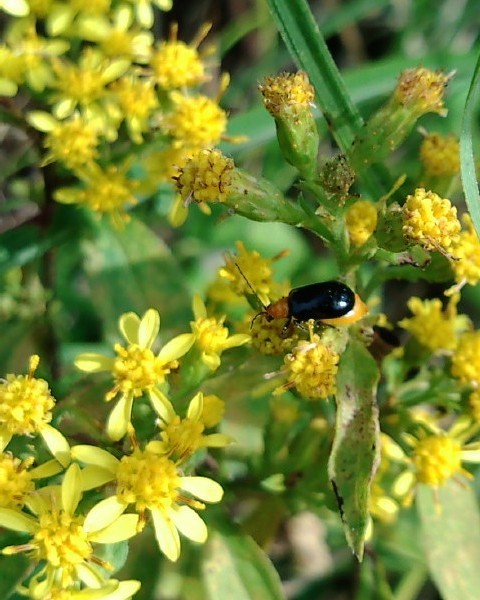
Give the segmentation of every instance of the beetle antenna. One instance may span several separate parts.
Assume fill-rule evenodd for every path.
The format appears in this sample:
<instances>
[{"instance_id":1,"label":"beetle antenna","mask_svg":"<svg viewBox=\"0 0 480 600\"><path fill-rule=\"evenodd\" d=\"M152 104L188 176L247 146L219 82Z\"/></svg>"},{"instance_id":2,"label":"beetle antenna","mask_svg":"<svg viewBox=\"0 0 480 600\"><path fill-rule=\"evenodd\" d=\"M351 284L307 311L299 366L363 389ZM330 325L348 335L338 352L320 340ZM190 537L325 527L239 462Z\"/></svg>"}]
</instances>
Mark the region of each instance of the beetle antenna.
<instances>
[{"instance_id":1,"label":"beetle antenna","mask_svg":"<svg viewBox=\"0 0 480 600\"><path fill-rule=\"evenodd\" d=\"M253 287L243 272L239 265L236 262L234 263L249 288L252 292L255 297L263 308L265 311L267 307L264 303L263 303L258 294Z\"/></svg>"}]
</instances>

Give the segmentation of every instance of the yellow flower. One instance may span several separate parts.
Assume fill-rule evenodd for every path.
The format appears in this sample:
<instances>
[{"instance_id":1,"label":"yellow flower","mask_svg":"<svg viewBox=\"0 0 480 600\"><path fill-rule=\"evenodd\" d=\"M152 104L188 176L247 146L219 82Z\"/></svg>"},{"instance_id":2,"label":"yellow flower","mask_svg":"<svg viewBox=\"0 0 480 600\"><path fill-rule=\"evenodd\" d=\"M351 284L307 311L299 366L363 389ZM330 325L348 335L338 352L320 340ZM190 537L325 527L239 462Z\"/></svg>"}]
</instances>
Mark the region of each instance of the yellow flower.
<instances>
[{"instance_id":1,"label":"yellow flower","mask_svg":"<svg viewBox=\"0 0 480 600\"><path fill-rule=\"evenodd\" d=\"M400 321L399 326L407 330L424 346L434 352L440 350L454 350L457 345L459 334L468 328L470 321L466 315L458 315L456 307L460 299L459 293L452 295L445 310L442 310L442 303L440 299L422 300L417 297L410 298L407 305L414 316Z\"/></svg>"},{"instance_id":2,"label":"yellow flower","mask_svg":"<svg viewBox=\"0 0 480 600\"><path fill-rule=\"evenodd\" d=\"M206 202L225 202L231 184L233 171L235 167L233 160L224 156L219 150L211 150L205 149L193 153L179 169L179 174L174 178L179 192L178 201L186 208L192 201L206 207Z\"/></svg>"},{"instance_id":3,"label":"yellow flower","mask_svg":"<svg viewBox=\"0 0 480 600\"><path fill-rule=\"evenodd\" d=\"M39 434L47 446L51 454L64 466L68 465L70 460L70 449L67 441L61 433L49 424L52 418L52 410L55 404L55 400L51 394L48 384L45 380L33 377L40 360L37 355L30 356L29 375L18 375L8 374L4 380L0 380L0 450L4 451L14 435L25 435L30 436Z\"/></svg>"},{"instance_id":4,"label":"yellow flower","mask_svg":"<svg viewBox=\"0 0 480 600\"><path fill-rule=\"evenodd\" d=\"M436 488L443 485L447 480L459 474L471 479L472 475L462 467L462 462L469 462L476 463L480 462L480 448L479 443L466 443L474 432L469 419L460 417L453 424L448 431L444 431L432 423L423 422L423 427L416 436L409 434L403 436L411 451L402 457L402 461L406 463L408 467L397 479L394 484L394 494L405 498L404 503L407 505L412 501L416 484L421 483Z\"/></svg>"},{"instance_id":5,"label":"yellow flower","mask_svg":"<svg viewBox=\"0 0 480 600\"><path fill-rule=\"evenodd\" d=\"M345 216L348 233L352 244L358 247L363 245L371 236L375 230L377 225L377 211L374 205L369 200L358 200L349 207Z\"/></svg>"},{"instance_id":6,"label":"yellow flower","mask_svg":"<svg viewBox=\"0 0 480 600\"><path fill-rule=\"evenodd\" d=\"M451 266L455 276L455 280L460 283L468 282L471 286L477 284L480 280L480 242L472 222L470 215L464 214L462 218L463 223L466 228L461 231L458 240L454 245L452 249L452 254L454 258L451 262Z\"/></svg>"},{"instance_id":7,"label":"yellow flower","mask_svg":"<svg viewBox=\"0 0 480 600\"><path fill-rule=\"evenodd\" d=\"M279 327L278 320L268 320L265 314L258 314L249 319L251 326L251 330L252 346L258 350L261 354L268 355L283 355L291 350L298 338L296 334L285 336L283 329L283 322Z\"/></svg>"},{"instance_id":8,"label":"yellow flower","mask_svg":"<svg viewBox=\"0 0 480 600\"><path fill-rule=\"evenodd\" d=\"M152 114L158 107L158 100L151 80L141 80L132 75L128 75L123 77L112 84L110 88L114 94L131 138L135 143L139 144L143 141L142 134L150 129L149 119Z\"/></svg>"},{"instance_id":9,"label":"yellow flower","mask_svg":"<svg viewBox=\"0 0 480 600\"><path fill-rule=\"evenodd\" d=\"M51 62L68 50L69 44L62 40L48 40L37 35L35 29L30 25L25 28L14 29L8 36L8 46L0 45L0 91L10 96L15 95L20 84L25 83L35 91L40 92L53 83L53 78Z\"/></svg>"},{"instance_id":10,"label":"yellow flower","mask_svg":"<svg viewBox=\"0 0 480 600\"><path fill-rule=\"evenodd\" d=\"M302 396L313 399L318 398L322 399L334 394L336 390L336 376L338 369L339 355L332 348L322 343L320 338L313 330L310 326L310 340L301 340L284 359L284 366L287 379L286 383L276 389L274 393L279 394L294 386Z\"/></svg>"},{"instance_id":11,"label":"yellow flower","mask_svg":"<svg viewBox=\"0 0 480 600\"><path fill-rule=\"evenodd\" d=\"M171 26L169 40L160 42L152 56L150 62L155 80L162 89L169 90L180 88L197 86L204 82L208 79L205 72L205 68L198 50L198 46L205 37L210 29L211 25L207 24L203 26L193 42L189 45L177 40L178 24Z\"/></svg>"},{"instance_id":12,"label":"yellow flower","mask_svg":"<svg viewBox=\"0 0 480 600\"><path fill-rule=\"evenodd\" d=\"M206 427L204 419L204 395L200 392L190 401L186 418L182 419L175 411L171 403L165 398L163 402L156 407L161 408L159 426L161 430L160 436L162 441L151 442L149 448L154 448L158 454L165 454L176 461L181 462L196 452L199 448L218 447L224 447L232 441L229 436L219 433L204 435L204 431Z\"/></svg>"},{"instance_id":13,"label":"yellow flower","mask_svg":"<svg viewBox=\"0 0 480 600\"><path fill-rule=\"evenodd\" d=\"M195 148L199 149L214 146L220 142L226 130L227 124L227 116L224 110L219 107L217 101L202 95L192 97L186 96L179 92L173 91L170 96L173 105L170 113L165 116L163 123L166 132L174 138L174 144L180 147Z\"/></svg>"},{"instance_id":14,"label":"yellow flower","mask_svg":"<svg viewBox=\"0 0 480 600\"><path fill-rule=\"evenodd\" d=\"M453 354L451 370L453 376L458 378L461 383L478 387L480 384L480 331L465 332L459 339L457 346Z\"/></svg>"},{"instance_id":15,"label":"yellow flower","mask_svg":"<svg viewBox=\"0 0 480 600\"><path fill-rule=\"evenodd\" d=\"M410 240L421 245L428 250L436 250L444 253L451 251L458 241L461 227L457 217L457 212L448 199L443 199L434 192L426 191L422 188L416 188L414 195L409 195L403 207L403 216L404 220L403 229L404 235Z\"/></svg>"},{"instance_id":16,"label":"yellow flower","mask_svg":"<svg viewBox=\"0 0 480 600\"><path fill-rule=\"evenodd\" d=\"M78 113L74 113L70 119L63 121L58 121L51 114L41 111L34 111L28 114L27 119L32 126L46 134L44 144L48 151L42 163L45 165L57 160L70 169L77 170L94 161L98 156L98 133L93 125L85 121Z\"/></svg>"},{"instance_id":17,"label":"yellow flower","mask_svg":"<svg viewBox=\"0 0 480 600\"><path fill-rule=\"evenodd\" d=\"M220 268L218 272L221 277L226 279L230 284L234 292L239 295L250 295L254 292L265 306L269 304L271 296L275 298L280 296L280 292L279 285L273 281L273 274L272 263L287 253L283 252L274 257L269 259L262 257L258 251L247 251L242 241L236 241L237 253L234 255L226 254L225 259L225 266Z\"/></svg>"},{"instance_id":18,"label":"yellow flower","mask_svg":"<svg viewBox=\"0 0 480 600\"><path fill-rule=\"evenodd\" d=\"M205 305L199 295L195 295L193 302L193 310L195 321L191 322L192 331L195 337L195 342L201 353L201 360L210 370L215 371L221 364L221 355L224 350L246 344L250 341L250 336L246 334L235 334L229 337L229 331L223 324L225 319L225 315L218 319L214 317L208 317Z\"/></svg>"},{"instance_id":19,"label":"yellow flower","mask_svg":"<svg viewBox=\"0 0 480 600\"><path fill-rule=\"evenodd\" d=\"M88 465L84 473L85 487L92 488L110 481L116 485L116 494L100 502L93 510L93 517L100 519L115 520L132 504L140 516L140 528L144 520L144 514L146 510L150 511L159 548L170 560L176 561L180 554L180 543L179 532L191 540L200 543L205 542L208 533L205 523L194 510L203 510L206 502L215 503L220 501L223 495L223 491L220 485L209 478L194 476L183 476L175 463L162 453L158 453L157 443L152 442L143 450L135 446L131 455L125 455L119 460L105 450L91 446L74 446L72 455L78 460Z\"/></svg>"},{"instance_id":20,"label":"yellow flower","mask_svg":"<svg viewBox=\"0 0 480 600\"><path fill-rule=\"evenodd\" d=\"M459 142L457 137L452 135L443 136L436 133L425 135L420 148L420 158L426 174L431 176L440 177L452 177L460 172L460 155Z\"/></svg>"},{"instance_id":21,"label":"yellow flower","mask_svg":"<svg viewBox=\"0 0 480 600\"><path fill-rule=\"evenodd\" d=\"M98 509L99 503L85 515L75 515L82 493L82 475L79 466L73 463L66 472L61 485L40 489L26 500L26 505L33 516L16 509L0 508L0 526L31 535L30 540L20 545L3 548L3 554L9 555L26 552L31 559L41 565L40 569L33 577L30 584L30 590L36 594L35 598L47 598L50 591L56 587L67 588L78 581L89 587L92 581L102 582L104 579L93 565L99 564L112 570L112 567L94 555L92 543L115 543L129 538L137 534L138 516L134 514L116 514L107 518Z\"/></svg>"},{"instance_id":22,"label":"yellow flower","mask_svg":"<svg viewBox=\"0 0 480 600\"><path fill-rule=\"evenodd\" d=\"M66 60L52 59L53 68L55 76L52 86L55 90L51 96L54 103L52 111L54 116L59 119L63 119L71 115L78 106L88 121L92 121L103 133L109 133L112 127L110 114L108 114L106 100L110 93L107 86L124 74L129 66L129 61L124 59L108 60L98 50L91 48L85 48L77 62L70 62Z\"/></svg>"},{"instance_id":23,"label":"yellow flower","mask_svg":"<svg viewBox=\"0 0 480 600\"><path fill-rule=\"evenodd\" d=\"M22 460L14 456L8 452L2 452L0 455L0 507L13 509L24 505L25 497L34 490L34 483L30 468L34 461L33 457Z\"/></svg>"},{"instance_id":24,"label":"yellow flower","mask_svg":"<svg viewBox=\"0 0 480 600\"><path fill-rule=\"evenodd\" d=\"M115 344L116 359L93 353L80 354L75 361L75 365L82 371L93 372L110 371L114 377L115 385L106 397L107 402L120 395L118 402L108 418L107 431L112 440L119 440L124 436L130 423L133 400L147 393L156 412L160 414L165 397L160 388L171 370L178 366L178 359L189 351L195 339L192 334L182 334L174 338L164 346L156 356L151 349L160 330L160 316L156 310L150 308L141 318L133 312L123 314L119 320L119 329L127 342L126 346Z\"/></svg>"},{"instance_id":25,"label":"yellow flower","mask_svg":"<svg viewBox=\"0 0 480 600\"><path fill-rule=\"evenodd\" d=\"M96 43L106 57L121 57L127 59L131 62L147 62L150 56L153 43L153 36L151 32L140 30L136 27L132 27L134 19L133 9L124 4L107 14L101 15L82 15L76 22L76 33L85 39Z\"/></svg>"},{"instance_id":26,"label":"yellow flower","mask_svg":"<svg viewBox=\"0 0 480 600\"><path fill-rule=\"evenodd\" d=\"M264 83L258 87L264 98L265 107L272 116L277 117L287 112L295 114L299 114L306 108L310 109L313 105L315 94L313 86L309 82L307 74L302 71L295 73L283 73L278 76L265 78Z\"/></svg>"},{"instance_id":27,"label":"yellow flower","mask_svg":"<svg viewBox=\"0 0 480 600\"><path fill-rule=\"evenodd\" d=\"M95 587L80 589L75 585L69 588L59 587L52 587L46 596L42 596L42 600L130 600L134 596L141 586L140 582L135 580L119 581L115 579L110 579L98 583ZM35 588L31 590L21 589L19 593L33 600L38 600Z\"/></svg>"},{"instance_id":28,"label":"yellow flower","mask_svg":"<svg viewBox=\"0 0 480 600\"><path fill-rule=\"evenodd\" d=\"M412 68L404 70L401 74L395 92L395 99L399 104L415 111L419 116L429 112L435 112L444 117L447 112L443 104L444 91L450 77L439 71L432 71L426 68Z\"/></svg>"},{"instance_id":29,"label":"yellow flower","mask_svg":"<svg viewBox=\"0 0 480 600\"><path fill-rule=\"evenodd\" d=\"M130 218L125 211L129 205L135 205L137 201L133 193L137 185L137 180L127 178L127 172L130 166L129 164L119 166L111 164L104 171L97 163L91 163L82 171L78 175L84 185L82 189L72 188L59 188L54 195L55 200L59 203L84 205L91 210L100 214L108 214L116 227L121 228Z\"/></svg>"}]
</instances>

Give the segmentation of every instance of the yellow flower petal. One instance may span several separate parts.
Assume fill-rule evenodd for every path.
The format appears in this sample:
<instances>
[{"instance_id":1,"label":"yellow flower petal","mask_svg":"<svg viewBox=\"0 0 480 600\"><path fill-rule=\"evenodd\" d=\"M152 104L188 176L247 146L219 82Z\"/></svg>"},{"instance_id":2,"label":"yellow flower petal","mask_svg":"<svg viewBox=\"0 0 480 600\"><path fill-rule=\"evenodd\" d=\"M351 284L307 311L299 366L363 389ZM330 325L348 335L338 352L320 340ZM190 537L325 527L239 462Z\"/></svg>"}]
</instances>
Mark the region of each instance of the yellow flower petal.
<instances>
[{"instance_id":1,"label":"yellow flower petal","mask_svg":"<svg viewBox=\"0 0 480 600\"><path fill-rule=\"evenodd\" d=\"M149 394L153 409L154 409L157 414L164 422L168 423L172 421L176 414L172 404L164 394L157 388L152 388L149 392Z\"/></svg>"},{"instance_id":2,"label":"yellow flower petal","mask_svg":"<svg viewBox=\"0 0 480 600\"><path fill-rule=\"evenodd\" d=\"M159 312L153 309L148 309L141 320L138 333L139 345L143 348L151 348L152 345L160 330L160 317Z\"/></svg>"},{"instance_id":3,"label":"yellow flower petal","mask_svg":"<svg viewBox=\"0 0 480 600\"><path fill-rule=\"evenodd\" d=\"M62 466L57 460L53 459L34 468L29 471L30 475L33 479L40 479L53 476L61 472L64 468Z\"/></svg>"},{"instance_id":4,"label":"yellow flower petal","mask_svg":"<svg viewBox=\"0 0 480 600\"><path fill-rule=\"evenodd\" d=\"M72 464L65 473L61 488L61 494L62 506L66 513L72 516L75 512L82 495L82 485L81 487L82 479L81 470L77 464Z\"/></svg>"},{"instance_id":5,"label":"yellow flower petal","mask_svg":"<svg viewBox=\"0 0 480 600\"><path fill-rule=\"evenodd\" d=\"M195 336L192 334L180 334L168 342L161 350L158 357L163 363L166 363L177 359L186 354L193 344L195 340Z\"/></svg>"},{"instance_id":6,"label":"yellow flower petal","mask_svg":"<svg viewBox=\"0 0 480 600\"><path fill-rule=\"evenodd\" d=\"M38 528L37 522L32 518L21 512L13 509L0 508L0 526L20 532L31 533L35 533Z\"/></svg>"},{"instance_id":7,"label":"yellow flower petal","mask_svg":"<svg viewBox=\"0 0 480 600\"><path fill-rule=\"evenodd\" d=\"M0 426L0 451L2 451L7 447L10 442L12 438L12 433L8 431L8 429L4 426Z\"/></svg>"},{"instance_id":8,"label":"yellow flower petal","mask_svg":"<svg viewBox=\"0 0 480 600\"><path fill-rule=\"evenodd\" d=\"M247 334L235 334L226 339L222 348L226 349L236 347L243 345L251 341L251 336Z\"/></svg>"},{"instance_id":9,"label":"yellow flower petal","mask_svg":"<svg viewBox=\"0 0 480 600\"><path fill-rule=\"evenodd\" d=\"M174 562L177 560L180 554L180 539L177 530L172 521L165 519L161 511L154 508L150 510L154 526L155 534L160 549L168 559Z\"/></svg>"},{"instance_id":10,"label":"yellow flower petal","mask_svg":"<svg viewBox=\"0 0 480 600\"><path fill-rule=\"evenodd\" d=\"M100 487L111 481L114 477L114 474L109 470L99 467L93 465L89 465L82 469L82 488L84 491Z\"/></svg>"},{"instance_id":11,"label":"yellow flower petal","mask_svg":"<svg viewBox=\"0 0 480 600\"><path fill-rule=\"evenodd\" d=\"M138 526L139 516L136 514L123 514L107 527L89 536L89 540L93 542L108 544L115 543L128 539L134 536L138 533Z\"/></svg>"},{"instance_id":12,"label":"yellow flower petal","mask_svg":"<svg viewBox=\"0 0 480 600\"><path fill-rule=\"evenodd\" d=\"M14 16L19 17L25 16L29 14L29 7L28 3L24 0L2 0L2 6L3 10L9 14Z\"/></svg>"},{"instance_id":13,"label":"yellow flower petal","mask_svg":"<svg viewBox=\"0 0 480 600\"><path fill-rule=\"evenodd\" d=\"M218 369L221 363L221 360L219 354L215 353L210 353L202 352L202 356L201 358L204 363L210 370L214 371Z\"/></svg>"},{"instance_id":14,"label":"yellow flower petal","mask_svg":"<svg viewBox=\"0 0 480 600\"><path fill-rule=\"evenodd\" d=\"M113 495L97 503L86 515L83 527L88 533L98 532L114 523L124 512L128 508L126 504L119 502L117 496Z\"/></svg>"},{"instance_id":15,"label":"yellow flower petal","mask_svg":"<svg viewBox=\"0 0 480 600\"><path fill-rule=\"evenodd\" d=\"M207 312L206 307L201 297L197 294L195 294L193 300L193 311L195 320L203 319L207 318Z\"/></svg>"},{"instance_id":16,"label":"yellow flower petal","mask_svg":"<svg viewBox=\"0 0 480 600\"><path fill-rule=\"evenodd\" d=\"M402 497L407 494L415 483L415 478L414 474L410 471L405 471L404 473L400 474L393 484L392 489L393 494L398 497Z\"/></svg>"},{"instance_id":17,"label":"yellow flower petal","mask_svg":"<svg viewBox=\"0 0 480 600\"><path fill-rule=\"evenodd\" d=\"M140 318L136 313L132 312L128 312L121 315L119 319L119 328L121 333L127 342L133 344L139 344L139 338L138 334L140 325Z\"/></svg>"},{"instance_id":18,"label":"yellow flower petal","mask_svg":"<svg viewBox=\"0 0 480 600\"><path fill-rule=\"evenodd\" d=\"M223 488L218 483L207 477L190 476L188 477L181 477L181 483L180 485L181 489L190 493L201 500L212 503L221 501L223 494Z\"/></svg>"},{"instance_id":19,"label":"yellow flower petal","mask_svg":"<svg viewBox=\"0 0 480 600\"><path fill-rule=\"evenodd\" d=\"M94 465L108 471L113 474L115 473L120 462L117 458L105 450L101 448L89 445L76 445L71 448L71 454L74 459L89 465Z\"/></svg>"},{"instance_id":20,"label":"yellow flower petal","mask_svg":"<svg viewBox=\"0 0 480 600\"><path fill-rule=\"evenodd\" d=\"M32 111L27 114L27 119L28 123L38 130L42 132L50 132L57 127L58 123L51 114L44 111Z\"/></svg>"},{"instance_id":21,"label":"yellow flower petal","mask_svg":"<svg viewBox=\"0 0 480 600\"><path fill-rule=\"evenodd\" d=\"M108 417L107 426L107 433L113 441L118 441L126 434L131 418L131 414L133 402L133 397L131 394L121 397Z\"/></svg>"},{"instance_id":22,"label":"yellow flower petal","mask_svg":"<svg viewBox=\"0 0 480 600\"><path fill-rule=\"evenodd\" d=\"M74 361L75 366L79 369L86 372L94 372L111 371L114 364L114 359L95 353L82 353Z\"/></svg>"},{"instance_id":23,"label":"yellow flower petal","mask_svg":"<svg viewBox=\"0 0 480 600\"><path fill-rule=\"evenodd\" d=\"M199 392L192 399L189 404L187 412L187 418L193 421L199 421L202 415L203 409L203 393Z\"/></svg>"},{"instance_id":24,"label":"yellow flower petal","mask_svg":"<svg viewBox=\"0 0 480 600\"><path fill-rule=\"evenodd\" d=\"M234 438L224 434L219 433L209 434L210 435L203 436L202 441L202 446L214 448L214 447L219 448L224 447L234 442Z\"/></svg>"},{"instance_id":25,"label":"yellow flower petal","mask_svg":"<svg viewBox=\"0 0 480 600\"><path fill-rule=\"evenodd\" d=\"M67 467L70 463L71 459L71 454L69 445L67 440L60 431L48 424L44 424L40 431L41 436L51 453L63 467Z\"/></svg>"},{"instance_id":26,"label":"yellow flower petal","mask_svg":"<svg viewBox=\"0 0 480 600\"><path fill-rule=\"evenodd\" d=\"M199 515L191 508L185 505L170 512L170 515L177 529L186 537L193 541L200 543L203 543L207 540L208 532L206 525Z\"/></svg>"}]
</instances>

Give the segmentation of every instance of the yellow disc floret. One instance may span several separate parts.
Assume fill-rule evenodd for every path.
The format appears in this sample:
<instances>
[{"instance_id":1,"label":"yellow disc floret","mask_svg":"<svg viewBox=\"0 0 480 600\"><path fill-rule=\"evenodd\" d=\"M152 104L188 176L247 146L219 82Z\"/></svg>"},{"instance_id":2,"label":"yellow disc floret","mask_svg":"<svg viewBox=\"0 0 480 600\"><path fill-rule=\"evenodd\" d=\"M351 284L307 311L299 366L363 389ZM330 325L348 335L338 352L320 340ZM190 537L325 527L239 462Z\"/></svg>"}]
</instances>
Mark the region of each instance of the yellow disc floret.
<instances>
[{"instance_id":1,"label":"yellow disc floret","mask_svg":"<svg viewBox=\"0 0 480 600\"><path fill-rule=\"evenodd\" d=\"M414 449L413 463L416 470L416 477L419 482L435 487L444 484L444 482L458 472L463 472L461 465L461 444L457 441L445 435L431 435L419 440Z\"/></svg>"},{"instance_id":2,"label":"yellow disc floret","mask_svg":"<svg viewBox=\"0 0 480 600\"><path fill-rule=\"evenodd\" d=\"M451 298L445 310L442 307L441 299L422 300L417 297L413 297L408 301L407 306L414 316L400 321L399 325L410 332L420 343L431 351L444 350L453 350L456 346L459 332L467 328L469 321L465 315L457 315L456 307L460 298L459 294L455 294Z\"/></svg>"},{"instance_id":3,"label":"yellow disc floret","mask_svg":"<svg viewBox=\"0 0 480 600\"><path fill-rule=\"evenodd\" d=\"M75 170L93 161L97 156L98 133L92 125L86 122L77 114L70 121L59 122L58 125L47 134L45 140L45 147L49 149L47 160L61 161L66 167Z\"/></svg>"},{"instance_id":4,"label":"yellow disc floret","mask_svg":"<svg viewBox=\"0 0 480 600\"><path fill-rule=\"evenodd\" d=\"M107 395L107 400L111 399L117 394L118 390L124 393L132 392L133 396L138 397L155 386L164 382L166 377L170 372L172 368L178 367L178 361L173 361L166 363L153 353L150 348L143 348L136 344L131 344L126 347L116 343L114 347L117 357L114 362L112 372L114 376L116 385L113 391Z\"/></svg>"},{"instance_id":5,"label":"yellow disc floret","mask_svg":"<svg viewBox=\"0 0 480 600\"><path fill-rule=\"evenodd\" d=\"M452 254L454 258L451 262L451 266L454 272L456 282L466 282L472 285L477 284L480 280L480 242L472 222L470 215L464 214L462 218L463 223L466 228L462 230L456 243L452 249Z\"/></svg>"},{"instance_id":6,"label":"yellow disc floret","mask_svg":"<svg viewBox=\"0 0 480 600\"><path fill-rule=\"evenodd\" d=\"M220 142L227 126L227 116L224 110L220 108L216 101L206 96L201 95L194 97L186 96L178 92L171 92L171 98L174 110L165 117L165 129L174 139L174 143L179 147L185 146L189 148L202 148L214 146Z\"/></svg>"},{"instance_id":7,"label":"yellow disc floret","mask_svg":"<svg viewBox=\"0 0 480 600\"><path fill-rule=\"evenodd\" d=\"M443 199L436 193L418 187L414 194L408 196L403 208L403 233L410 240L420 244L428 250L435 250L447 252L458 242L461 226L457 216L457 211L448 199Z\"/></svg>"},{"instance_id":8,"label":"yellow disc floret","mask_svg":"<svg viewBox=\"0 0 480 600\"><path fill-rule=\"evenodd\" d=\"M307 74L302 71L295 73L284 73L275 77L267 77L259 88L264 98L265 107L272 116L278 116L287 111L295 113L300 112L312 106L315 95L313 87L309 82Z\"/></svg>"},{"instance_id":9,"label":"yellow disc floret","mask_svg":"<svg viewBox=\"0 0 480 600\"><path fill-rule=\"evenodd\" d=\"M234 166L233 160L224 156L219 150L202 150L193 154L186 162L180 173L176 178L176 186L184 201L188 203L194 201L199 203L204 202L221 202L225 201L231 183Z\"/></svg>"},{"instance_id":10,"label":"yellow disc floret","mask_svg":"<svg viewBox=\"0 0 480 600\"><path fill-rule=\"evenodd\" d=\"M51 394L48 384L44 379L38 379L33 376L39 361L38 356L33 355L30 360L30 371L28 375L18 375L8 374L6 380L0 381L0 423L10 434L28 435L37 433L45 423L50 423L52 416L51 411L55 404L55 400Z\"/></svg>"},{"instance_id":11,"label":"yellow disc floret","mask_svg":"<svg viewBox=\"0 0 480 600\"><path fill-rule=\"evenodd\" d=\"M180 477L175 463L166 457L147 450L136 448L130 456L125 456L121 459L117 474L117 494L119 501L128 504L135 504L136 510L140 512L152 507L166 513L179 498Z\"/></svg>"},{"instance_id":12,"label":"yellow disc floret","mask_svg":"<svg viewBox=\"0 0 480 600\"><path fill-rule=\"evenodd\" d=\"M150 62L153 72L154 77L159 86L164 89L169 90L186 86L190 87L199 85L206 79L204 66L202 62L197 49L188 45L181 41L174 40L161 42L156 50L153 54Z\"/></svg>"},{"instance_id":13,"label":"yellow disc floret","mask_svg":"<svg viewBox=\"0 0 480 600\"><path fill-rule=\"evenodd\" d=\"M374 205L369 200L358 200L347 209L346 216L346 224L351 243L355 246L361 246L369 239L375 230L377 225L377 211Z\"/></svg>"},{"instance_id":14,"label":"yellow disc floret","mask_svg":"<svg viewBox=\"0 0 480 600\"><path fill-rule=\"evenodd\" d=\"M287 373L287 382L282 388L295 387L302 396L309 398L326 398L336 392L336 376L338 369L339 355L332 349L322 343L318 335L313 334L310 341L300 341L290 354L285 356L284 362Z\"/></svg>"},{"instance_id":15,"label":"yellow disc floret","mask_svg":"<svg viewBox=\"0 0 480 600\"><path fill-rule=\"evenodd\" d=\"M460 152L458 139L452 135L443 136L437 133L433 133L426 136L423 140L420 149L420 158L427 175L438 177L450 177L459 173L460 169Z\"/></svg>"},{"instance_id":16,"label":"yellow disc floret","mask_svg":"<svg viewBox=\"0 0 480 600\"><path fill-rule=\"evenodd\" d=\"M452 357L452 364L451 371L454 377L457 377L461 383L470 384L476 386L480 385L480 331L464 333L459 339L457 347Z\"/></svg>"},{"instance_id":17,"label":"yellow disc floret","mask_svg":"<svg viewBox=\"0 0 480 600\"><path fill-rule=\"evenodd\" d=\"M443 103L444 92L449 76L439 71L432 71L426 68L410 68L401 73L395 92L395 98L398 103L413 110L420 115L430 112L435 112L441 115L446 114Z\"/></svg>"},{"instance_id":18,"label":"yellow disc floret","mask_svg":"<svg viewBox=\"0 0 480 600\"><path fill-rule=\"evenodd\" d=\"M29 472L29 468L35 460L33 458L29 458L23 461L8 452L0 453L0 508L14 508L23 506L25 497L34 489L33 479Z\"/></svg>"}]
</instances>

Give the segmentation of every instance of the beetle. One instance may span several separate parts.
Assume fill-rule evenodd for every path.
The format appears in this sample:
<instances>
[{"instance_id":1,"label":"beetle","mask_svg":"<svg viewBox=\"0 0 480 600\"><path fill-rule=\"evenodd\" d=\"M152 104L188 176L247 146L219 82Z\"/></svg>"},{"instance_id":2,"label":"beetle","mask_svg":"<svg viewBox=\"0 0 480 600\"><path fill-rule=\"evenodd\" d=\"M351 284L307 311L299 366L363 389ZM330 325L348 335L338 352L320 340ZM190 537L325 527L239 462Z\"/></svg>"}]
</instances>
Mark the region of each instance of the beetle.
<instances>
[{"instance_id":1,"label":"beetle","mask_svg":"<svg viewBox=\"0 0 480 600\"><path fill-rule=\"evenodd\" d=\"M292 320L303 322L312 319L331 325L349 325L363 318L368 312L366 305L352 289L342 282L335 280L331 280L311 284L292 289L288 295L265 307L254 319L263 313L268 322L280 318L288 319L285 328L289 326Z\"/></svg>"}]
</instances>

